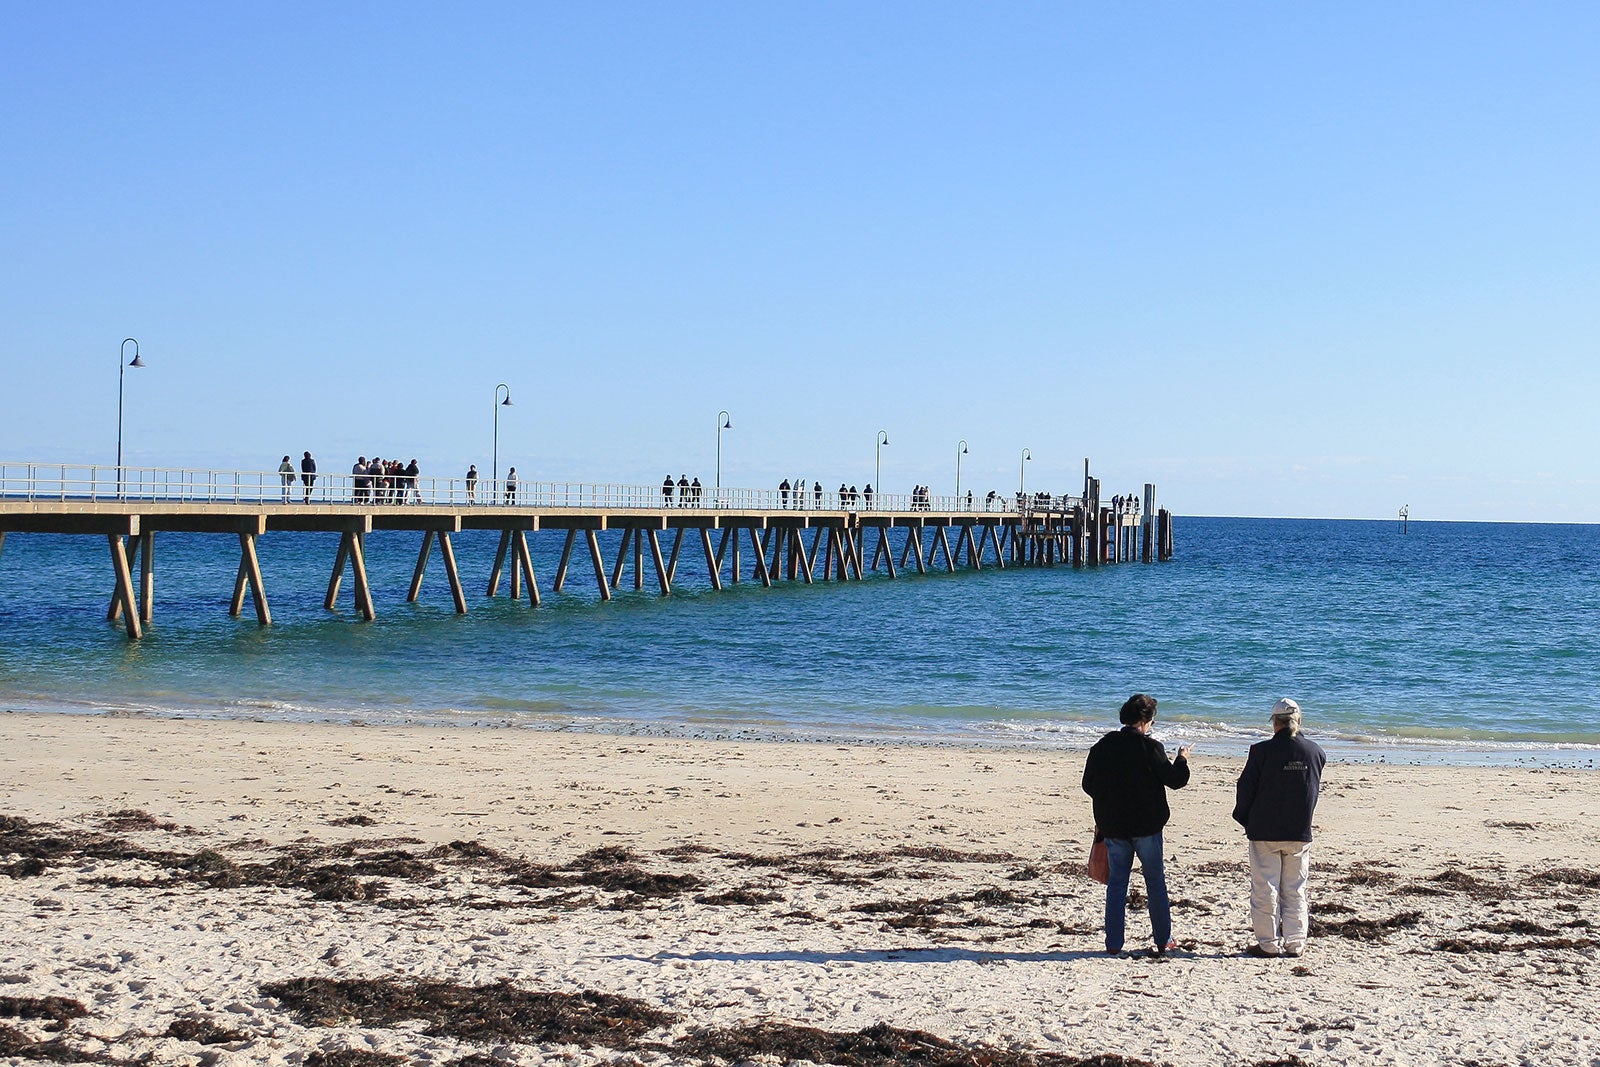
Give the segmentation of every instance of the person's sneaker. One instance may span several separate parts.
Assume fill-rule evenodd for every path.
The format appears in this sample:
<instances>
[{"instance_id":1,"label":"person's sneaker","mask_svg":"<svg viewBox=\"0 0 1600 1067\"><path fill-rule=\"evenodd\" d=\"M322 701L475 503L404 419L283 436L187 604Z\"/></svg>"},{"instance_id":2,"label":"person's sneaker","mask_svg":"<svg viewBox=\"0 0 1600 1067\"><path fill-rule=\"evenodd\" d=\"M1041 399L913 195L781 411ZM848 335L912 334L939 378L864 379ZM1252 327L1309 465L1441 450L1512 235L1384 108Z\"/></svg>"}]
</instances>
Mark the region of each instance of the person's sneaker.
<instances>
[{"instance_id":1,"label":"person's sneaker","mask_svg":"<svg viewBox=\"0 0 1600 1067\"><path fill-rule=\"evenodd\" d=\"M1277 958L1280 953L1272 951L1259 943L1251 943L1246 948L1244 954L1251 957L1260 958Z\"/></svg>"},{"instance_id":2,"label":"person's sneaker","mask_svg":"<svg viewBox=\"0 0 1600 1067\"><path fill-rule=\"evenodd\" d=\"M1284 947L1282 954L1287 957L1296 958L1303 956L1304 951L1304 945L1293 945Z\"/></svg>"},{"instance_id":3,"label":"person's sneaker","mask_svg":"<svg viewBox=\"0 0 1600 1067\"><path fill-rule=\"evenodd\" d=\"M1177 942L1173 939L1169 939L1165 946L1157 945L1153 950L1153 955L1158 958L1163 957L1168 953L1177 949Z\"/></svg>"}]
</instances>

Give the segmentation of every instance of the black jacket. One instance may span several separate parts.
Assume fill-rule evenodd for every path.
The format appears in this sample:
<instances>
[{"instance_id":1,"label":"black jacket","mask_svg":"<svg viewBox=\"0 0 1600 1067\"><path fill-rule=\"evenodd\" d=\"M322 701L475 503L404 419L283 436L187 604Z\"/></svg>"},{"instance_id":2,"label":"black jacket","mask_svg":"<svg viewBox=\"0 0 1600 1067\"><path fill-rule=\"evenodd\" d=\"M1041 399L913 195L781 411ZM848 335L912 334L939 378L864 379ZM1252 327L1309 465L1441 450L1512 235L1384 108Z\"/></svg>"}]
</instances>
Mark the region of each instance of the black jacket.
<instances>
[{"instance_id":1,"label":"black jacket","mask_svg":"<svg viewBox=\"0 0 1600 1067\"><path fill-rule=\"evenodd\" d=\"M1089 752L1082 781L1083 790L1093 798L1093 811L1097 828L1104 837L1122 839L1152 835L1160 832L1171 816L1164 790L1181 788L1189 782L1190 768L1182 754L1170 762L1160 742L1130 726L1103 736Z\"/></svg>"},{"instance_id":2,"label":"black jacket","mask_svg":"<svg viewBox=\"0 0 1600 1067\"><path fill-rule=\"evenodd\" d=\"M1236 805L1231 817L1245 827L1248 839L1263 841L1312 841L1312 817L1319 795L1321 774L1327 757L1318 745L1302 735L1294 735L1282 728L1272 738L1252 746L1244 769L1238 781Z\"/></svg>"}]
</instances>

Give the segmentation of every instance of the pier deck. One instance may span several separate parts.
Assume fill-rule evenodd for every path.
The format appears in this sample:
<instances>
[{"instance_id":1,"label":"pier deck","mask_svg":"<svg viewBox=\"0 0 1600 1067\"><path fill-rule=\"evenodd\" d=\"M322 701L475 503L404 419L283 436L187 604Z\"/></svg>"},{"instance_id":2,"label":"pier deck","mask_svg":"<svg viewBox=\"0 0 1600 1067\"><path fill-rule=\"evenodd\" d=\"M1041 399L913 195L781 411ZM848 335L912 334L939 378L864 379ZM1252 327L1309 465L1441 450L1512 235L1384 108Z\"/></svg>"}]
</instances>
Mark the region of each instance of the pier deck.
<instances>
[{"instance_id":1,"label":"pier deck","mask_svg":"<svg viewBox=\"0 0 1600 1067\"><path fill-rule=\"evenodd\" d=\"M154 534L168 532L236 535L241 549L229 614L240 616L248 594L260 625L272 622L256 541L278 530L338 534L324 607L335 611L345 572L351 574L356 612L370 622L377 614L366 572L366 536L375 530L416 531L422 539L406 600L416 602L436 543L457 613L469 610L451 536L467 529L501 533L485 595L494 598L505 580L511 596L538 607L542 596L527 539L542 530L565 537L549 593L563 592L575 548L592 568L600 599L609 601L631 566L634 590L644 588L648 574L662 597L671 594L683 548L703 556L712 589L749 579L767 586L783 581L853 581L878 572L895 579L909 568L919 574L1011 566L1087 566L1171 558L1171 513L1154 510L1154 485L1146 485L1143 501L1124 497L1102 506L1097 479L1089 479L1085 498L1023 497L974 511L967 498L841 497L838 493L707 489L694 496L665 495L660 487L541 483L508 489L437 479L380 492L334 475L307 489L259 472L158 472L124 469L119 481L38 476L38 464L20 481L0 464L0 556L8 533L105 536L110 549L112 590L106 614L136 640L154 617ZM618 530L622 537L609 561L598 534Z\"/></svg>"}]
</instances>

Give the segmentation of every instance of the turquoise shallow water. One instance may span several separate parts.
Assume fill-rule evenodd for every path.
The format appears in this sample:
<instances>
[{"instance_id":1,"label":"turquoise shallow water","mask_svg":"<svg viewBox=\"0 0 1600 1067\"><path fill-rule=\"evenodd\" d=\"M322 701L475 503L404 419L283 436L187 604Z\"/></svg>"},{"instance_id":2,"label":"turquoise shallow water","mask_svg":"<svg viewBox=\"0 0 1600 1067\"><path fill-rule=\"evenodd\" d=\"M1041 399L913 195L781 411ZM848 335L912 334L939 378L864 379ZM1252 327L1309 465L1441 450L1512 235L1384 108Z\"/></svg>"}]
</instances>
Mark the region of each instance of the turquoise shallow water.
<instances>
[{"instance_id":1,"label":"turquoise shallow water","mask_svg":"<svg viewBox=\"0 0 1600 1067\"><path fill-rule=\"evenodd\" d=\"M0 557L0 708L462 724L739 736L1084 746L1105 729L1123 698L1137 689L1158 696L1163 735L1213 751L1242 752L1278 695L1300 699L1311 731L1349 758L1467 762L1490 760L1592 765L1600 746L1600 527L1413 523L1404 537L1391 522L1179 518L1177 559L1165 565L994 571L764 589L753 583L715 594L687 542L673 597L625 591L608 605L596 602L592 578L574 566L567 593L538 608L482 596L496 535L466 532L457 541L472 612L455 617L436 557L418 606L403 603L420 534L375 532L367 543L379 621L353 622L347 579L341 614L320 606L337 536L273 533L260 542L274 626L226 616L238 545L228 536L159 534L155 628L135 645L104 620L109 571L103 539L11 534ZM560 535L535 535L535 561L543 582L553 573Z\"/></svg>"}]
</instances>

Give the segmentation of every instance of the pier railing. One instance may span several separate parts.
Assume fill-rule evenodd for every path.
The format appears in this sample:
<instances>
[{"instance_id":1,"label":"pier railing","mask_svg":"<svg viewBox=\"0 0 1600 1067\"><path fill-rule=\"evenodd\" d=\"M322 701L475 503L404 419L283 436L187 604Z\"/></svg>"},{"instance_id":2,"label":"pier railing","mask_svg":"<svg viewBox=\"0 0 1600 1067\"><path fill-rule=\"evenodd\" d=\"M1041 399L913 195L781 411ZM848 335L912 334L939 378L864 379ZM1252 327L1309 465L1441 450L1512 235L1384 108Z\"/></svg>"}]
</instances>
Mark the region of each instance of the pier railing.
<instances>
[{"instance_id":1,"label":"pier railing","mask_svg":"<svg viewBox=\"0 0 1600 1067\"><path fill-rule=\"evenodd\" d=\"M296 505L490 507L541 510L653 510L700 509L771 512L785 510L822 512L921 511L949 514L1068 510L1079 502L1074 497L1033 494L1023 497L921 494L841 493L837 490L720 488L656 484L565 482L453 477L354 474L317 472L308 486L299 472L261 471L31 463L0 463L0 500Z\"/></svg>"}]
</instances>

